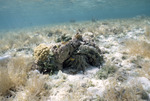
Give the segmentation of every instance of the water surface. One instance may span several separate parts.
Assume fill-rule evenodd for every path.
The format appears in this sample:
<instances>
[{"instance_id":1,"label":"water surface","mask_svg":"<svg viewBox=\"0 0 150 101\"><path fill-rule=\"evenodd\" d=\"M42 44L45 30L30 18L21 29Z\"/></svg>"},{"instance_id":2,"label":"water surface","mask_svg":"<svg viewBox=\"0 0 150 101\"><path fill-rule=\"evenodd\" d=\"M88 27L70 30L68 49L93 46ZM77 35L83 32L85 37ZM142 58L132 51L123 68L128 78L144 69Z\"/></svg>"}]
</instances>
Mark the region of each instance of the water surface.
<instances>
[{"instance_id":1,"label":"water surface","mask_svg":"<svg viewBox=\"0 0 150 101\"><path fill-rule=\"evenodd\" d=\"M0 31L3 30L15 29L29 27L33 26L37 26L49 24L54 24L68 22L91 20L107 19L122 18L128 18L138 16L150 16L150 0L0 0Z\"/></svg>"}]
</instances>

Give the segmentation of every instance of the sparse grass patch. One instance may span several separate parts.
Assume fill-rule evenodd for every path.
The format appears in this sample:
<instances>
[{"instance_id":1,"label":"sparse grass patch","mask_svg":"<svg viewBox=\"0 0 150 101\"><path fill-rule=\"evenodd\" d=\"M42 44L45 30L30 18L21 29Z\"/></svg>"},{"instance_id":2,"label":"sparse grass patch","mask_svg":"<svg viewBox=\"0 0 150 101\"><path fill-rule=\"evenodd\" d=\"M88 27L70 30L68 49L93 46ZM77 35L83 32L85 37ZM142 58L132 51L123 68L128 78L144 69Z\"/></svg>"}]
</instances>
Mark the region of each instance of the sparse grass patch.
<instances>
[{"instance_id":1,"label":"sparse grass patch","mask_svg":"<svg viewBox=\"0 0 150 101\"><path fill-rule=\"evenodd\" d=\"M48 94L46 82L48 77L47 75L43 75L38 73L39 72L29 72L32 66L32 59L24 57L14 57L8 62L7 67L0 67L0 100L3 101L45 101L46 99L47 94Z\"/></svg>"},{"instance_id":2,"label":"sparse grass patch","mask_svg":"<svg viewBox=\"0 0 150 101\"><path fill-rule=\"evenodd\" d=\"M17 93L14 99L12 100L15 101L46 101L46 98L48 94L48 91L45 86L46 85L46 81L48 77L49 76L47 76L33 72L29 77L30 78L26 80L28 81L26 82L24 87L21 91L17 92Z\"/></svg>"},{"instance_id":3,"label":"sparse grass patch","mask_svg":"<svg viewBox=\"0 0 150 101\"><path fill-rule=\"evenodd\" d=\"M0 67L0 95L5 95L7 91L11 88L13 84L8 74L8 69L5 67Z\"/></svg>"},{"instance_id":4,"label":"sparse grass patch","mask_svg":"<svg viewBox=\"0 0 150 101\"><path fill-rule=\"evenodd\" d=\"M26 41L25 39L24 45L26 46L33 45L33 44L37 45L41 43L42 43L43 39L43 37L39 35L40 36L29 37Z\"/></svg>"},{"instance_id":5,"label":"sparse grass patch","mask_svg":"<svg viewBox=\"0 0 150 101\"><path fill-rule=\"evenodd\" d=\"M43 37L41 35L35 36L30 35L26 33L16 33L14 34L9 34L1 38L0 43L0 52L5 52L10 49L15 48L21 48L29 46L35 44L35 45L39 44L43 41Z\"/></svg>"},{"instance_id":6,"label":"sparse grass patch","mask_svg":"<svg viewBox=\"0 0 150 101\"><path fill-rule=\"evenodd\" d=\"M110 76L111 76L117 71L117 67L116 66L111 64L112 63L107 62L96 74L96 76L95 74L96 78L101 79L106 79Z\"/></svg>"},{"instance_id":7,"label":"sparse grass patch","mask_svg":"<svg viewBox=\"0 0 150 101\"><path fill-rule=\"evenodd\" d=\"M116 80L111 80L110 83L107 88L104 95L104 101L144 101L141 99L147 100L149 99L145 99L148 97L144 97L148 95L147 94L143 89L142 85L138 83L136 83L136 81L131 82L131 84L125 85L124 84L120 85L118 84Z\"/></svg>"},{"instance_id":8,"label":"sparse grass patch","mask_svg":"<svg viewBox=\"0 0 150 101\"><path fill-rule=\"evenodd\" d=\"M136 70L137 73L139 73L139 76L149 78L150 80L150 63L148 62L142 62L141 64L140 62L141 68Z\"/></svg>"},{"instance_id":9,"label":"sparse grass patch","mask_svg":"<svg viewBox=\"0 0 150 101\"><path fill-rule=\"evenodd\" d=\"M9 61L7 65L8 71L9 76L12 81L13 82L15 86L24 84L25 83L27 78L27 74L31 68L31 66L32 60L30 58L20 57L17 57L13 58Z\"/></svg>"},{"instance_id":10,"label":"sparse grass patch","mask_svg":"<svg viewBox=\"0 0 150 101\"><path fill-rule=\"evenodd\" d=\"M30 58L20 57L14 57L16 58L12 58L5 67L0 67L0 93L1 95L5 95L10 88L15 88L21 86L19 85L24 85L27 79L27 74L31 68L32 60L28 59Z\"/></svg>"},{"instance_id":11,"label":"sparse grass patch","mask_svg":"<svg viewBox=\"0 0 150 101\"><path fill-rule=\"evenodd\" d=\"M146 62L142 64L142 68L143 67L142 69L149 75L150 78L150 63L148 62Z\"/></svg>"},{"instance_id":12,"label":"sparse grass patch","mask_svg":"<svg viewBox=\"0 0 150 101\"><path fill-rule=\"evenodd\" d=\"M149 52L150 48L150 44L144 41L128 40L126 43L126 48L129 49L129 53L133 54L134 55L140 55L141 56L150 58L150 50Z\"/></svg>"},{"instance_id":13,"label":"sparse grass patch","mask_svg":"<svg viewBox=\"0 0 150 101\"><path fill-rule=\"evenodd\" d=\"M64 101L89 101L90 97L92 98L90 94L87 90L87 89L80 86L76 86L78 85L71 87L70 92L67 93L65 97L64 95L64 99L63 97ZM83 97L83 95L84 95L84 96Z\"/></svg>"},{"instance_id":14,"label":"sparse grass patch","mask_svg":"<svg viewBox=\"0 0 150 101\"><path fill-rule=\"evenodd\" d=\"M150 39L150 26L146 25L148 26L145 26L145 34L148 39Z\"/></svg>"}]
</instances>

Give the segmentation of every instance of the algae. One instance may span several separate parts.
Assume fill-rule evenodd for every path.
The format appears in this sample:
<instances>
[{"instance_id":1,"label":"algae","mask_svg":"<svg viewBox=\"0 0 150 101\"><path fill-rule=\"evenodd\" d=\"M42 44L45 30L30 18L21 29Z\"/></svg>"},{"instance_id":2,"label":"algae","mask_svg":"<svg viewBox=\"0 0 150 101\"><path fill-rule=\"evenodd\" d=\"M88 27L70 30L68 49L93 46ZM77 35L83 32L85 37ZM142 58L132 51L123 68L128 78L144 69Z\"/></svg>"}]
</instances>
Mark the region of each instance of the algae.
<instances>
[{"instance_id":1,"label":"algae","mask_svg":"<svg viewBox=\"0 0 150 101\"><path fill-rule=\"evenodd\" d=\"M66 41L68 41L66 44L61 43L57 44L50 48L47 47L49 46L45 46L45 48L41 48L41 45L37 46L34 51L35 55L34 53L35 60L37 61L37 64L39 67L40 72L47 73L45 72L51 73L57 70L61 70L65 68L67 68L74 69L76 72L81 70L84 72L87 67L90 66L98 66L102 65L103 61L103 57L99 48L94 42L90 41L87 42L87 41L83 39L81 34L77 33L72 39L71 41L70 38L69 38L65 36L61 36L61 40ZM46 51L46 52L44 51L45 49ZM67 40L69 39L69 41ZM50 53L47 53L48 52ZM40 56L42 57L39 57Z\"/></svg>"},{"instance_id":2,"label":"algae","mask_svg":"<svg viewBox=\"0 0 150 101\"><path fill-rule=\"evenodd\" d=\"M96 78L101 79L106 79L117 71L117 67L113 65L112 65L107 64L103 66L96 74Z\"/></svg>"}]
</instances>

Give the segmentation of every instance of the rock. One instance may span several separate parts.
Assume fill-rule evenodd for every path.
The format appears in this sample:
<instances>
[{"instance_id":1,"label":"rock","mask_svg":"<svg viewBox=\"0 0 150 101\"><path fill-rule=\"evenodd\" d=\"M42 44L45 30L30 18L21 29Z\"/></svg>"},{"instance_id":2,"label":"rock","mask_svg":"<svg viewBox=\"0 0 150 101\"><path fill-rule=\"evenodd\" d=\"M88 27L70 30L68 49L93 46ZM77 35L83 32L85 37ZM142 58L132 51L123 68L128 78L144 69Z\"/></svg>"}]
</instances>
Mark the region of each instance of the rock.
<instances>
[{"instance_id":1,"label":"rock","mask_svg":"<svg viewBox=\"0 0 150 101\"><path fill-rule=\"evenodd\" d=\"M90 41L93 42L94 40L94 34L90 32L85 32L83 35L83 40L90 43Z\"/></svg>"},{"instance_id":2,"label":"rock","mask_svg":"<svg viewBox=\"0 0 150 101\"><path fill-rule=\"evenodd\" d=\"M141 97L143 100L147 100L148 101L149 100L149 96L144 90L141 95Z\"/></svg>"},{"instance_id":3,"label":"rock","mask_svg":"<svg viewBox=\"0 0 150 101\"><path fill-rule=\"evenodd\" d=\"M87 84L85 83L81 83L81 87L86 88Z\"/></svg>"},{"instance_id":4,"label":"rock","mask_svg":"<svg viewBox=\"0 0 150 101\"><path fill-rule=\"evenodd\" d=\"M149 80L145 77L139 77L138 80L138 82L142 84L143 88L145 91L149 91L150 89L150 80Z\"/></svg>"},{"instance_id":5,"label":"rock","mask_svg":"<svg viewBox=\"0 0 150 101\"><path fill-rule=\"evenodd\" d=\"M90 86L87 90L92 96L96 98L98 96L102 97L104 92L103 88L91 87Z\"/></svg>"},{"instance_id":6,"label":"rock","mask_svg":"<svg viewBox=\"0 0 150 101\"><path fill-rule=\"evenodd\" d=\"M61 36L57 38L56 42L66 42L72 39L71 38L71 37L65 34L61 35Z\"/></svg>"},{"instance_id":7,"label":"rock","mask_svg":"<svg viewBox=\"0 0 150 101\"><path fill-rule=\"evenodd\" d=\"M127 58L127 56L122 56L122 60L126 60Z\"/></svg>"},{"instance_id":8,"label":"rock","mask_svg":"<svg viewBox=\"0 0 150 101\"><path fill-rule=\"evenodd\" d=\"M11 56L10 55L6 55L1 57L0 58L0 66L5 66L11 58Z\"/></svg>"},{"instance_id":9,"label":"rock","mask_svg":"<svg viewBox=\"0 0 150 101\"><path fill-rule=\"evenodd\" d=\"M84 72L87 67L91 65L92 66L99 66L102 64L103 60L103 56L101 55L101 51L97 45L96 47L96 44L90 41L86 42L86 40L83 40L82 35L78 34L76 34L71 40L64 44L65 43L61 43L50 48L46 45L45 44L41 44L37 47L35 48L34 53L35 60L41 68L41 72L45 71L49 71L62 70L63 68L74 69L77 71L83 70L82 71Z\"/></svg>"},{"instance_id":10,"label":"rock","mask_svg":"<svg viewBox=\"0 0 150 101\"><path fill-rule=\"evenodd\" d=\"M101 54L101 50L93 43L92 42L90 43L83 42L85 41L83 40L80 38L79 38L81 41L78 47L78 44L77 46L77 50L73 51L71 56L65 61L64 60L64 64L63 65L68 68L72 68L78 70L76 71L82 70L84 72L87 67L91 65L92 66L100 66L102 63L103 59L102 55L99 54Z\"/></svg>"},{"instance_id":11,"label":"rock","mask_svg":"<svg viewBox=\"0 0 150 101\"><path fill-rule=\"evenodd\" d=\"M68 77L66 75L61 72L63 71L59 71L57 75L58 77L58 79L66 79Z\"/></svg>"},{"instance_id":12,"label":"rock","mask_svg":"<svg viewBox=\"0 0 150 101\"><path fill-rule=\"evenodd\" d=\"M12 57L9 55L4 56L0 57L0 61L4 61L10 59Z\"/></svg>"},{"instance_id":13,"label":"rock","mask_svg":"<svg viewBox=\"0 0 150 101\"><path fill-rule=\"evenodd\" d=\"M47 32L47 36L50 37L54 34L52 31L48 31L50 32Z\"/></svg>"}]
</instances>

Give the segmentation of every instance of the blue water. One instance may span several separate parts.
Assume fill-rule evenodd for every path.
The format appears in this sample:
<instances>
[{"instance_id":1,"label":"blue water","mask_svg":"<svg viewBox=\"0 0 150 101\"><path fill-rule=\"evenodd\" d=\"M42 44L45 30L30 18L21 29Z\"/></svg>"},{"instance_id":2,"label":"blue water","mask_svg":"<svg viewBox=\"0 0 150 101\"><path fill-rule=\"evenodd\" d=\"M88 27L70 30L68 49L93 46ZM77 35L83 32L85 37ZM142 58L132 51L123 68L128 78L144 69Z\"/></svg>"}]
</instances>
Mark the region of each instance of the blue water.
<instances>
[{"instance_id":1,"label":"blue water","mask_svg":"<svg viewBox=\"0 0 150 101\"><path fill-rule=\"evenodd\" d=\"M150 0L0 0L0 30L5 30L21 28L44 25L49 24L54 24L67 22L76 21L82 21L94 19L106 19L127 18L134 17L140 15L150 16Z\"/></svg>"}]
</instances>

